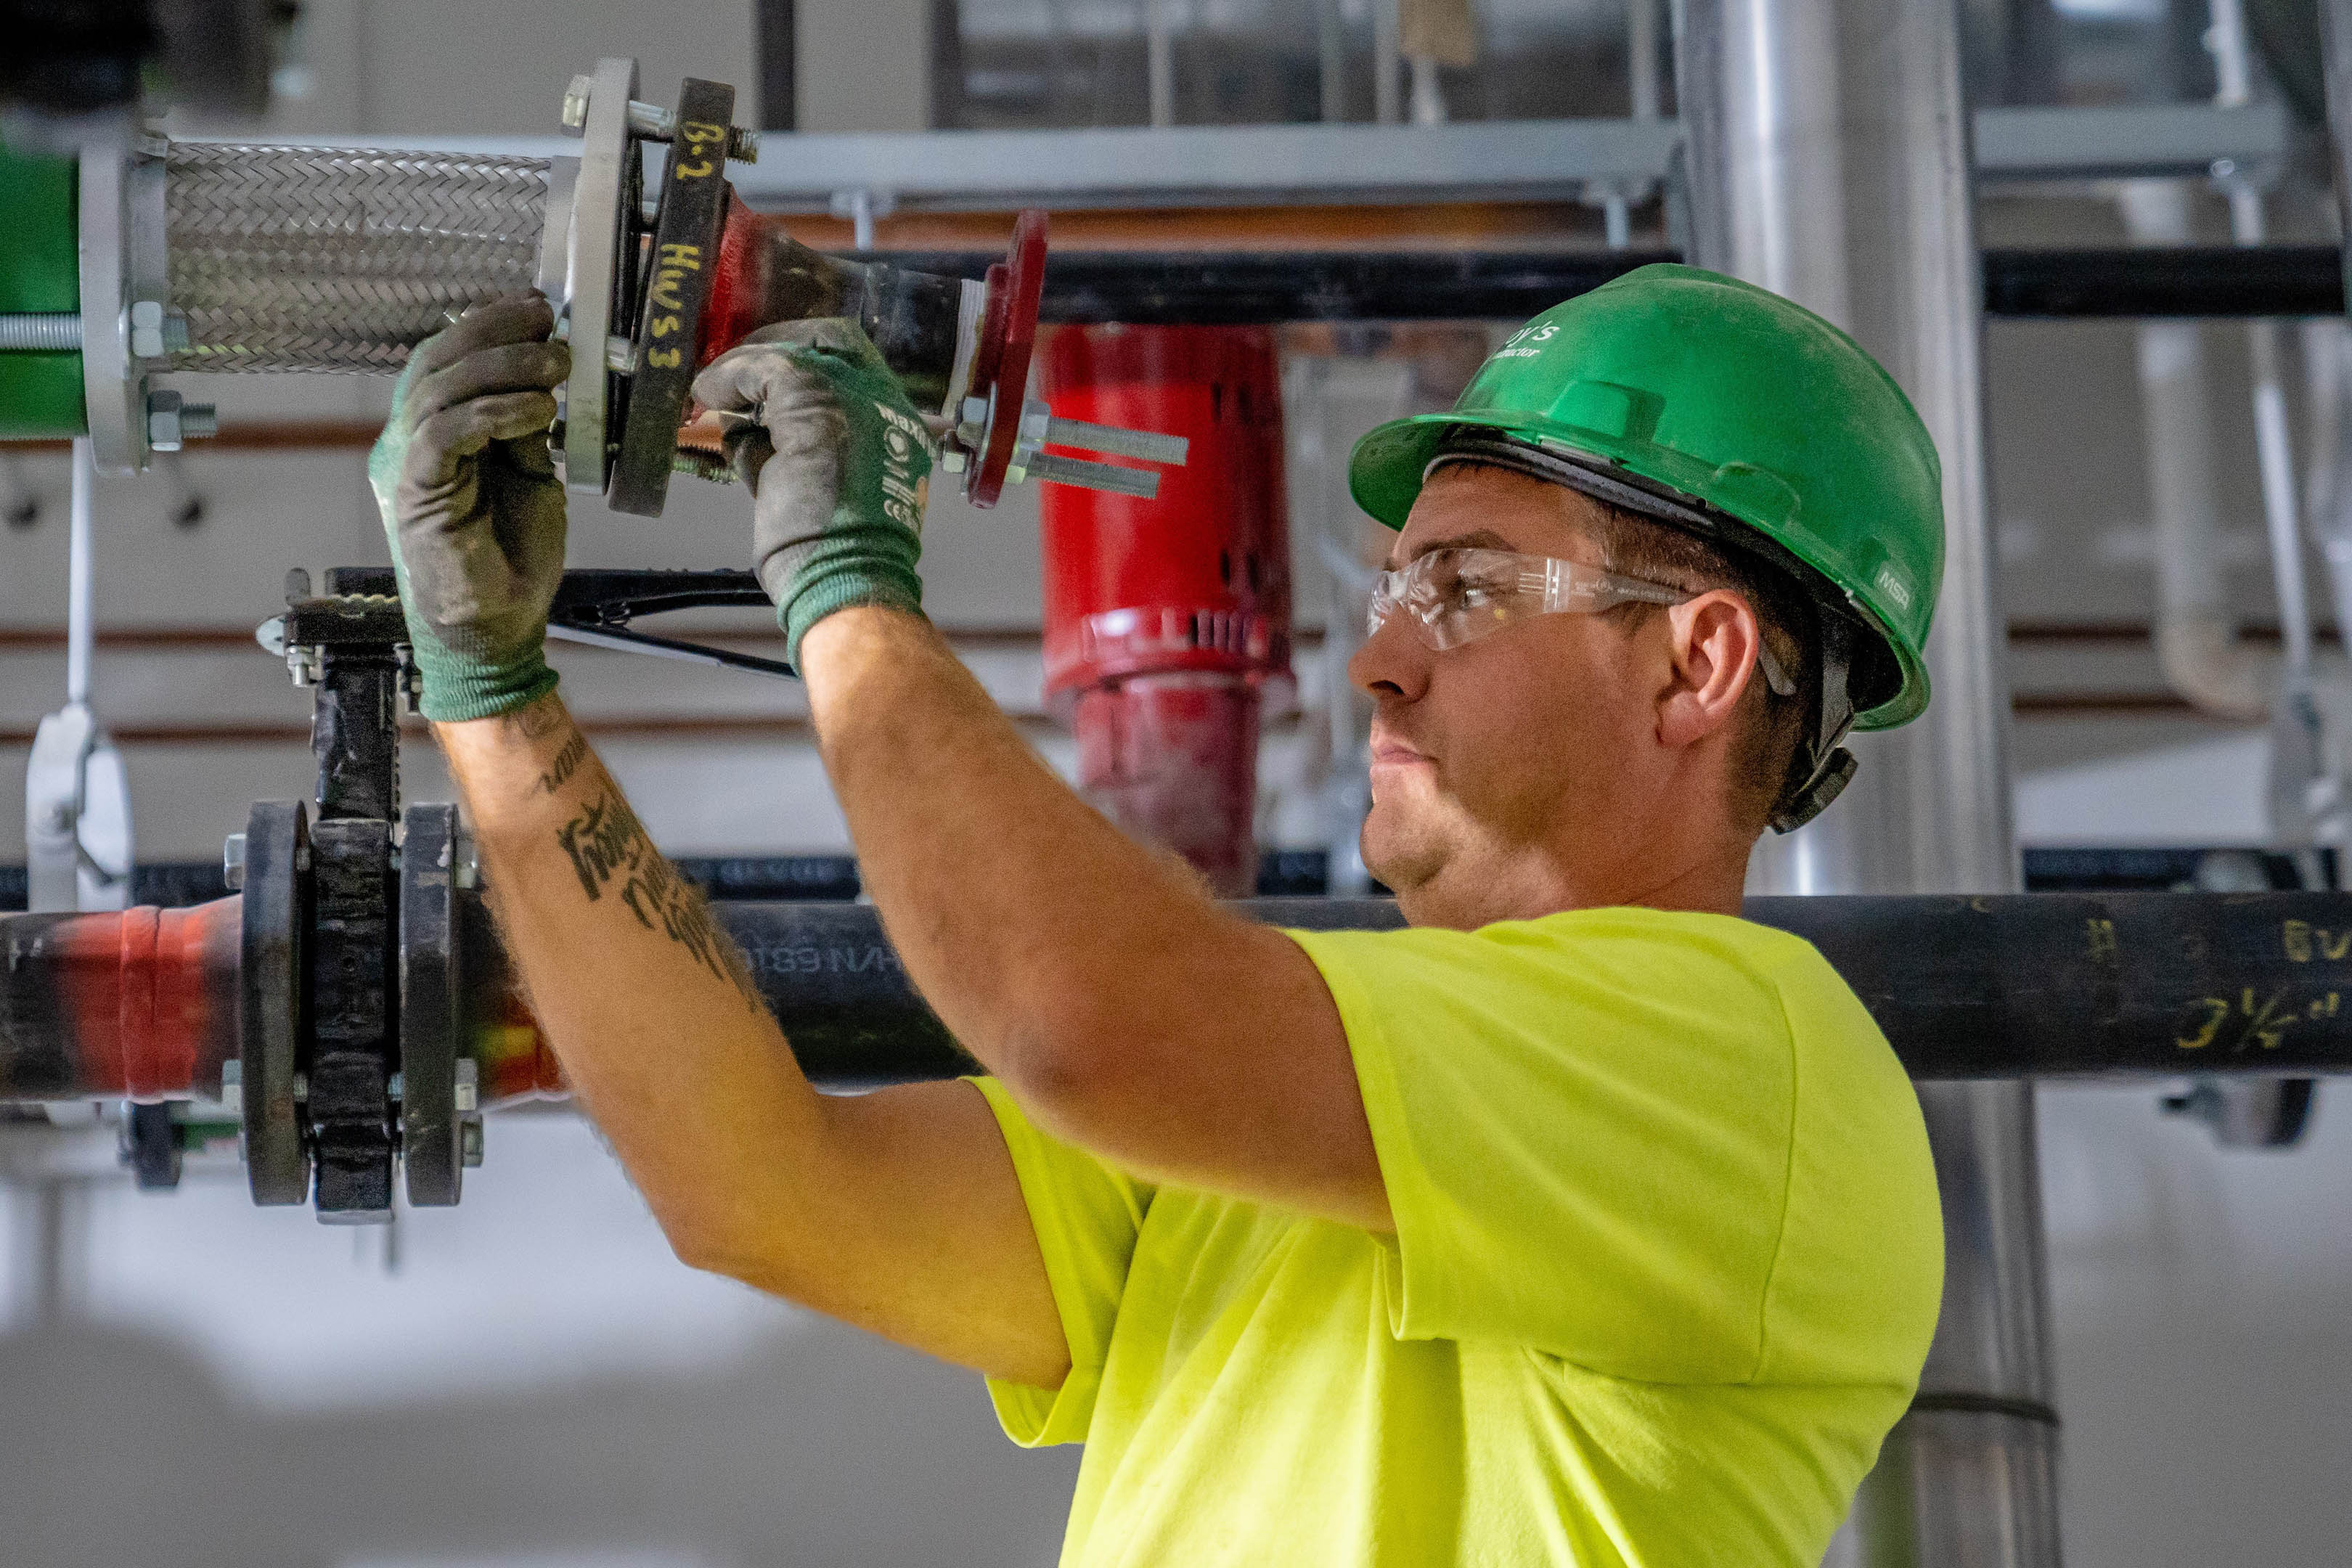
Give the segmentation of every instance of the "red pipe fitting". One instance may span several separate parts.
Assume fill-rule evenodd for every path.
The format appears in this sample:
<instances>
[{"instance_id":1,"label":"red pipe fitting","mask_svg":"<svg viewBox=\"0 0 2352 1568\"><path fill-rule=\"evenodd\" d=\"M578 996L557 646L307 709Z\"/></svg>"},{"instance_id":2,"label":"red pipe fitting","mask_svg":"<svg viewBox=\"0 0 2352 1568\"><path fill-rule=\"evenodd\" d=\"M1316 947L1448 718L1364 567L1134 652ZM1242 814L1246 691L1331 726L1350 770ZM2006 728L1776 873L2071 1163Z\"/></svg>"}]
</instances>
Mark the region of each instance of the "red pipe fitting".
<instances>
[{"instance_id":1,"label":"red pipe fitting","mask_svg":"<svg viewBox=\"0 0 2352 1568\"><path fill-rule=\"evenodd\" d=\"M1078 742L1081 792L1127 831L1183 855L1223 896L1244 896L1255 889L1255 758L1263 688L1289 675L1291 593L1283 468L1280 378L1273 332L1260 328L1105 326L1058 329L1049 342L1043 391L1056 417L1187 437L1191 444L1185 466L1161 470L1158 498L1146 500L1061 485L1041 490L1046 690L1066 715Z\"/></svg>"},{"instance_id":2,"label":"red pipe fitting","mask_svg":"<svg viewBox=\"0 0 2352 1568\"><path fill-rule=\"evenodd\" d=\"M238 1054L236 986L240 960L240 900L232 897L187 909L162 910L145 905L118 913L58 916L40 925L12 923L11 960L25 964L24 981L47 984L65 1060L26 1076L54 1079L9 1086L26 1098L123 1098L149 1101L218 1094L221 1065ZM47 952L12 951L20 940Z\"/></svg>"}]
</instances>

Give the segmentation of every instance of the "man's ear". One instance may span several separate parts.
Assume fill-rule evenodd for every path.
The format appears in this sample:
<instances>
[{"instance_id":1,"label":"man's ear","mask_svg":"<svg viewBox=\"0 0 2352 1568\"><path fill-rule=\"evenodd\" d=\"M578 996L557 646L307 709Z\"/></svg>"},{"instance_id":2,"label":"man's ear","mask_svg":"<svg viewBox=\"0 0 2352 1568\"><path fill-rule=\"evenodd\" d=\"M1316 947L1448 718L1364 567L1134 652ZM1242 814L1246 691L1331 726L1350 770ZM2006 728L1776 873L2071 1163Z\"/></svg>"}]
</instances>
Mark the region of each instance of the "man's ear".
<instances>
[{"instance_id":1,"label":"man's ear","mask_svg":"<svg viewBox=\"0 0 2352 1568\"><path fill-rule=\"evenodd\" d=\"M1659 700L1657 738L1665 747L1679 748L1693 745L1727 726L1735 717L1751 679L1756 678L1761 630L1751 606L1735 592L1717 588L1667 609L1672 677Z\"/></svg>"}]
</instances>

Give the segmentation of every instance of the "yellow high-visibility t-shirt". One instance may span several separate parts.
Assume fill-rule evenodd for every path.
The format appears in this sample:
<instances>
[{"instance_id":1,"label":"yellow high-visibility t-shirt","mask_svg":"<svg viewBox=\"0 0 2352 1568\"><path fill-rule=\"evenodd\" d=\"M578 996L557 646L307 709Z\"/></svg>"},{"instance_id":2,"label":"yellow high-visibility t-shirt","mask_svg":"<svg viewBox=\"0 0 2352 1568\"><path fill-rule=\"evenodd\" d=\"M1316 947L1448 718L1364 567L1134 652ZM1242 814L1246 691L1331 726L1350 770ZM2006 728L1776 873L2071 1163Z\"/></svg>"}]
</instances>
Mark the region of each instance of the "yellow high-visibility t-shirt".
<instances>
[{"instance_id":1,"label":"yellow high-visibility t-shirt","mask_svg":"<svg viewBox=\"0 0 2352 1568\"><path fill-rule=\"evenodd\" d=\"M997 1083L982 1081L1013 1155L1067 1337L1074 1367L1057 1392L992 1381L1001 1422L1021 1444L1087 1443L1062 1561L1069 1568L1222 1565L1814 1565L1916 1384L1938 1310L1943 1249L1938 1204L1921 1114L1907 1077L1858 999L1808 942L1727 916L1604 908L1482 929L1291 933L1320 968L1343 1019L1395 1223L1393 1237L1204 1193L1144 1184L1035 1130Z\"/></svg>"}]
</instances>

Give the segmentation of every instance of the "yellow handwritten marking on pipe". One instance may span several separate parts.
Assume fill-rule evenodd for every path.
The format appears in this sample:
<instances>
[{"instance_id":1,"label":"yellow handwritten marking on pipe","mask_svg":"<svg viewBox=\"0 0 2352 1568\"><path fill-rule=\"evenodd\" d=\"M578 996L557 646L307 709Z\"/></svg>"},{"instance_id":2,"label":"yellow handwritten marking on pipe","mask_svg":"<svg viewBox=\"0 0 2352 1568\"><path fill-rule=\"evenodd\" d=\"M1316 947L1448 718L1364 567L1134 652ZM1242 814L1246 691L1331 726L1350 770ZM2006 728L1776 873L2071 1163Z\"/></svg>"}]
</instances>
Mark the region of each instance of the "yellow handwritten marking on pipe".
<instances>
[{"instance_id":1,"label":"yellow handwritten marking on pipe","mask_svg":"<svg viewBox=\"0 0 2352 1568\"><path fill-rule=\"evenodd\" d=\"M2112 919L2094 918L2085 921L2090 958L2095 963L2113 962L2118 954L2118 943Z\"/></svg>"},{"instance_id":2,"label":"yellow handwritten marking on pipe","mask_svg":"<svg viewBox=\"0 0 2352 1568\"><path fill-rule=\"evenodd\" d=\"M699 269L699 246L679 242L666 242L660 246L659 265L665 268Z\"/></svg>"},{"instance_id":3,"label":"yellow handwritten marking on pipe","mask_svg":"<svg viewBox=\"0 0 2352 1568\"><path fill-rule=\"evenodd\" d=\"M2176 1047L2185 1050L2202 1049L2212 1043L2223 1021L2228 1018L2231 1011L2231 1004L2225 1000L2208 996L2190 1004L2191 1007L2201 1007L2209 1010L2205 1022L2193 1037L2178 1037L2175 1042Z\"/></svg>"},{"instance_id":4,"label":"yellow handwritten marking on pipe","mask_svg":"<svg viewBox=\"0 0 2352 1568\"><path fill-rule=\"evenodd\" d=\"M2311 963L2316 958L2329 962L2341 962L2352 954L2352 928L2339 931L2327 928L2318 928L2300 920L2290 920L2282 923L2283 950L2290 963Z\"/></svg>"},{"instance_id":5,"label":"yellow handwritten marking on pipe","mask_svg":"<svg viewBox=\"0 0 2352 1568\"><path fill-rule=\"evenodd\" d=\"M2275 1048L2282 1041L2284 1029L2301 1021L2290 1012L2284 1016L2274 1016L2284 994L2284 988L2272 994L2263 1004L2258 1014L2253 1005L2253 990L2249 987L2242 992L2241 1006L2242 1012L2252 1020L2241 1039L2241 1046L2249 1039L2258 1042L2266 1049Z\"/></svg>"},{"instance_id":6,"label":"yellow handwritten marking on pipe","mask_svg":"<svg viewBox=\"0 0 2352 1568\"><path fill-rule=\"evenodd\" d=\"M2204 1010L2206 1016L2192 1035L2176 1037L2176 1047L2182 1050L2200 1050L2214 1045L2222 1037L2224 1026L2235 1018L2245 1021L2230 1031L2231 1050L2242 1050L2252 1044L2273 1050L2282 1044L2285 1030L2303 1020L2305 1010L2310 1017L2334 1016L2336 993L2330 993L2326 1002L2314 1002L2307 1010L2291 1003L2282 1009L2286 989L2282 987L2257 1005L2254 989L2246 986L2235 1002L2208 995L2189 1005Z\"/></svg>"}]
</instances>

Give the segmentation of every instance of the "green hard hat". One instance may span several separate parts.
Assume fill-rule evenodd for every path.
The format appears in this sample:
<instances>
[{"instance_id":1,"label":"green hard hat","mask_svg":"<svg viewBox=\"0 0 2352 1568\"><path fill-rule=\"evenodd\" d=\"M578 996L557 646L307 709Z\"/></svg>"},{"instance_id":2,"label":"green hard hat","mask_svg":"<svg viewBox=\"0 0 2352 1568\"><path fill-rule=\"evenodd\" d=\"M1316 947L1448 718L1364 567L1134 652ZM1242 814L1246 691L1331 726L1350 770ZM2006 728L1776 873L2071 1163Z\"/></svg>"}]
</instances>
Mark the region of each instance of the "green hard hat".
<instances>
[{"instance_id":1,"label":"green hard hat","mask_svg":"<svg viewBox=\"0 0 2352 1568\"><path fill-rule=\"evenodd\" d=\"M1764 541L1731 539L1788 566L1817 599L1852 606L1866 654L1854 673L1880 677L1856 694L1858 729L1887 729L1915 718L1929 700L1922 651L1942 576L1944 540L1938 457L1927 430L1894 379L1844 332L1798 305L1759 288L1696 268L1660 263L1641 268L1534 318L1486 362L1451 411L1404 417L1372 429L1353 447L1349 479L1356 502L1387 526L1402 529L1433 460L1452 437L1499 436L1599 475L1603 495L1658 493L1703 518L1733 520Z\"/></svg>"}]
</instances>

